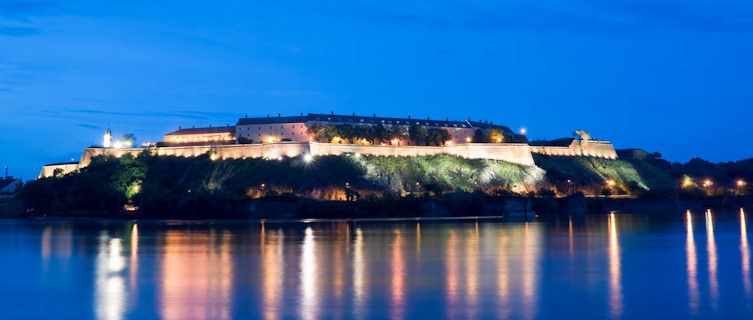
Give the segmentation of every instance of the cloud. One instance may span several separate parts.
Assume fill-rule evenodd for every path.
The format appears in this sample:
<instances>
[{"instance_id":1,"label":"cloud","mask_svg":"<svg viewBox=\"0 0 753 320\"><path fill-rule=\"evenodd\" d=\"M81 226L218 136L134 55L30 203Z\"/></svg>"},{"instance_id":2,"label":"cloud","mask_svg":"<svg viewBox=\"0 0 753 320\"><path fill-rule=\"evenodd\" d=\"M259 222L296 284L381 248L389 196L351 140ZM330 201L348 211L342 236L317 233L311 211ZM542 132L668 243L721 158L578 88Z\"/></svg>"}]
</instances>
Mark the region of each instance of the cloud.
<instances>
[{"instance_id":1,"label":"cloud","mask_svg":"<svg viewBox=\"0 0 753 320\"><path fill-rule=\"evenodd\" d=\"M38 35L43 33L41 29L34 27L0 27L0 36L23 37Z\"/></svg>"},{"instance_id":2,"label":"cloud","mask_svg":"<svg viewBox=\"0 0 753 320\"><path fill-rule=\"evenodd\" d=\"M84 128L97 130L101 130L101 127L93 125L81 123L77 123L76 126Z\"/></svg>"},{"instance_id":3,"label":"cloud","mask_svg":"<svg viewBox=\"0 0 753 320\"><path fill-rule=\"evenodd\" d=\"M187 110L185 111L163 112L131 112L113 111L89 109L67 109L63 110L46 110L45 113L56 114L66 114L91 115L112 116L127 117L150 118L179 118L197 120L212 120L220 117L225 118L229 117L234 118L240 117L239 113L223 112L211 112Z\"/></svg>"},{"instance_id":4,"label":"cloud","mask_svg":"<svg viewBox=\"0 0 753 320\"><path fill-rule=\"evenodd\" d=\"M745 2L741 2L737 5L721 2L683 2L669 3L661 0L643 1L632 0L628 1L622 0L603 1L597 0L587 0L588 4L605 16L625 19L630 24L640 27L652 29L663 28L673 28L709 32L749 32L753 30L753 6L749 5L745 8Z\"/></svg>"},{"instance_id":5,"label":"cloud","mask_svg":"<svg viewBox=\"0 0 753 320\"><path fill-rule=\"evenodd\" d=\"M54 8L58 5L48 2L29 2L11 1L6 2L0 2L0 16L21 18L39 14L44 14L49 12L49 10Z\"/></svg>"},{"instance_id":6,"label":"cloud","mask_svg":"<svg viewBox=\"0 0 753 320\"><path fill-rule=\"evenodd\" d=\"M703 2L695 2L661 3L661 0L616 0L612 1L592 0L584 0L566 6L545 2L536 4L529 1L496 6L459 3L448 5L428 11L423 8L396 7L378 6L362 6L349 8L346 12L359 18L382 23L401 25L418 25L431 28L462 29L491 32L528 30L553 32L566 31L576 31L584 33L642 33L664 28L675 28L695 31L716 32L748 32L753 30L753 7L745 7Z\"/></svg>"}]
</instances>

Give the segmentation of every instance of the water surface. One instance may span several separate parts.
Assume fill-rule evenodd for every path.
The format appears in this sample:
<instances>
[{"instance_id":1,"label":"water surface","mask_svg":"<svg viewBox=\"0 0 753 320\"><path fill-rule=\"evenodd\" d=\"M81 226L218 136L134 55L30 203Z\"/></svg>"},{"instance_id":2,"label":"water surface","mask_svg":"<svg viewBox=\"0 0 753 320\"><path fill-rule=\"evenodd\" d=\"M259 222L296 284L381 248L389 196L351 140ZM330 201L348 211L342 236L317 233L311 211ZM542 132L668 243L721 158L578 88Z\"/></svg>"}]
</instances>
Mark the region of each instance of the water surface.
<instances>
[{"instance_id":1,"label":"water surface","mask_svg":"<svg viewBox=\"0 0 753 320\"><path fill-rule=\"evenodd\" d=\"M753 318L750 253L745 212L706 212L662 215L626 214L553 218L537 222L507 222L491 219L385 221L265 222L251 221L195 222L118 221L110 222L0 220L0 310L3 319L110 319L161 318L165 319L296 318L310 319L505 318L537 319L672 318Z\"/></svg>"}]
</instances>

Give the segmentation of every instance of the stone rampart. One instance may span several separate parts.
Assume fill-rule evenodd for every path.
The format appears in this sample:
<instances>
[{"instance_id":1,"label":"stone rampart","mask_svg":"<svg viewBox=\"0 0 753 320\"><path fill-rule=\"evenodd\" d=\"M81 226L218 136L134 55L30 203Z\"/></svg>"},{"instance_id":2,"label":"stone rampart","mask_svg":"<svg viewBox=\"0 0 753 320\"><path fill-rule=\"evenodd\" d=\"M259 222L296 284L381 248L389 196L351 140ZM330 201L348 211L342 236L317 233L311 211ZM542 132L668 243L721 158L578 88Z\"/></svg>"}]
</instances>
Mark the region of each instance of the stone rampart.
<instances>
[{"instance_id":1,"label":"stone rampart","mask_svg":"<svg viewBox=\"0 0 753 320\"><path fill-rule=\"evenodd\" d=\"M535 165L531 154L530 147L526 144L463 144L447 146L398 146L376 145L333 144L325 143L317 143L311 142L311 151L313 155L322 155L357 154L387 156L422 156L444 154L454 155L469 158L501 160L528 166Z\"/></svg>"},{"instance_id":2,"label":"stone rampart","mask_svg":"<svg viewBox=\"0 0 753 320\"><path fill-rule=\"evenodd\" d=\"M556 156L585 156L612 159L617 159L617 154L613 145L607 141L595 141L591 140L587 141L581 140L573 140L569 146L562 147L558 146L531 146L531 152L547 155Z\"/></svg>"},{"instance_id":3,"label":"stone rampart","mask_svg":"<svg viewBox=\"0 0 753 320\"><path fill-rule=\"evenodd\" d=\"M274 159L280 157L294 157L309 153L313 155L328 155L357 154L385 156L422 156L444 154L454 155L469 158L501 160L528 166L534 165L530 147L526 144L514 144L510 143L498 144L462 144L447 146L399 146L377 145L336 144L309 142L280 142L276 143L206 146L163 147L151 149L146 149L160 156L196 157L205 154L213 149L217 159L261 158ZM105 154L110 154L116 157L121 157L126 154L136 156L145 149L139 148L86 148L80 162L81 167L89 165L92 157Z\"/></svg>"},{"instance_id":4,"label":"stone rampart","mask_svg":"<svg viewBox=\"0 0 753 320\"><path fill-rule=\"evenodd\" d=\"M55 164L47 165L43 166L38 178L42 178L53 177L55 174L55 170L59 169L62 170L62 174L66 174L74 171L79 168L79 163L66 163L62 164Z\"/></svg>"},{"instance_id":5,"label":"stone rampart","mask_svg":"<svg viewBox=\"0 0 753 320\"><path fill-rule=\"evenodd\" d=\"M281 157L295 157L308 153L315 155L331 155L356 154L386 156L422 156L446 154L475 159L486 159L501 160L528 166L535 165L531 152L549 155L564 156L588 156L615 159L617 155L613 147L609 142L599 141L585 141L576 140L568 147L553 147L531 146L526 144L504 143L497 144L491 143L472 143L443 146L406 146L339 144L308 142L286 142L230 145L165 147L146 149L160 156L197 157L214 149L216 159L264 158L273 159ZM121 157L127 153L136 156L145 149L139 148L124 149L120 148L86 148L78 166L60 168L71 171L89 165L92 157L105 154L110 154L116 157ZM39 177L50 176L57 166L46 166Z\"/></svg>"}]
</instances>

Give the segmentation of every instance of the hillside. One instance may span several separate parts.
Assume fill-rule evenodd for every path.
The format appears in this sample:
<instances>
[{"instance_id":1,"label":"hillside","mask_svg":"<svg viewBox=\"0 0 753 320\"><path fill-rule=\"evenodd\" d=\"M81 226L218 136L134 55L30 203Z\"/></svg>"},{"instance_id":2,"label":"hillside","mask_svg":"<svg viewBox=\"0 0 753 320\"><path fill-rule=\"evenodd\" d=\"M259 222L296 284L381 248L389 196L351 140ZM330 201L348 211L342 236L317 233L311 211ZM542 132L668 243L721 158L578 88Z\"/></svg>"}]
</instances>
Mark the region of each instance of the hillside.
<instances>
[{"instance_id":1,"label":"hillside","mask_svg":"<svg viewBox=\"0 0 753 320\"><path fill-rule=\"evenodd\" d=\"M744 189L735 189L720 183L712 187L702 187L696 184L678 189L678 182L685 177L684 171L696 170L700 165L695 161L687 168L653 158L645 159L626 158L614 160L586 157L535 156L536 166L524 166L496 160L467 159L449 155L406 157L359 156L351 155L314 157L310 162L305 157L285 158L280 160L246 159L211 160L209 155L189 158L150 155L144 152L136 157L128 155L121 158L94 156L90 165L74 173L31 181L20 190L18 197L21 208L30 213L118 212L127 202L139 207L143 213L217 212L224 213L240 210L252 199L271 199L352 200L371 201L383 198L445 197L454 194L475 194L496 197L522 195L544 196L567 195L578 191L588 195L667 196L675 194L698 196L750 191L748 185ZM730 169L716 169L729 174Z\"/></svg>"}]
</instances>

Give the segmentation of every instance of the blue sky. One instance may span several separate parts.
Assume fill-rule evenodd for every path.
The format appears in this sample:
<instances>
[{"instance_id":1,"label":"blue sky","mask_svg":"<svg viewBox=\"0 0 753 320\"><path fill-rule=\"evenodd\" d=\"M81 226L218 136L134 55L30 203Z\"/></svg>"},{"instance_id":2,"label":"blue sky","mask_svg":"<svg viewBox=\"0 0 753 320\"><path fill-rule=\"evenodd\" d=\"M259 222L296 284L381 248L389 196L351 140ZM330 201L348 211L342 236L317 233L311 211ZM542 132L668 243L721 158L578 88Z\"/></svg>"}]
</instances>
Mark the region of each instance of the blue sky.
<instances>
[{"instance_id":1,"label":"blue sky","mask_svg":"<svg viewBox=\"0 0 753 320\"><path fill-rule=\"evenodd\" d=\"M753 1L577 0L534 1L241 1L237 2L161 1L112 1L28 2L0 0L0 165L10 167L11 175L34 179L43 164L78 159L84 147L98 143L107 126L116 134L133 133L140 142L156 140L179 126L230 125L241 116L327 112L486 120L516 128L527 127L531 139L569 136L574 129L587 129L594 137L611 141L619 148L635 147L662 153L669 160L684 161L697 157L719 162L753 157Z\"/></svg>"}]
</instances>

